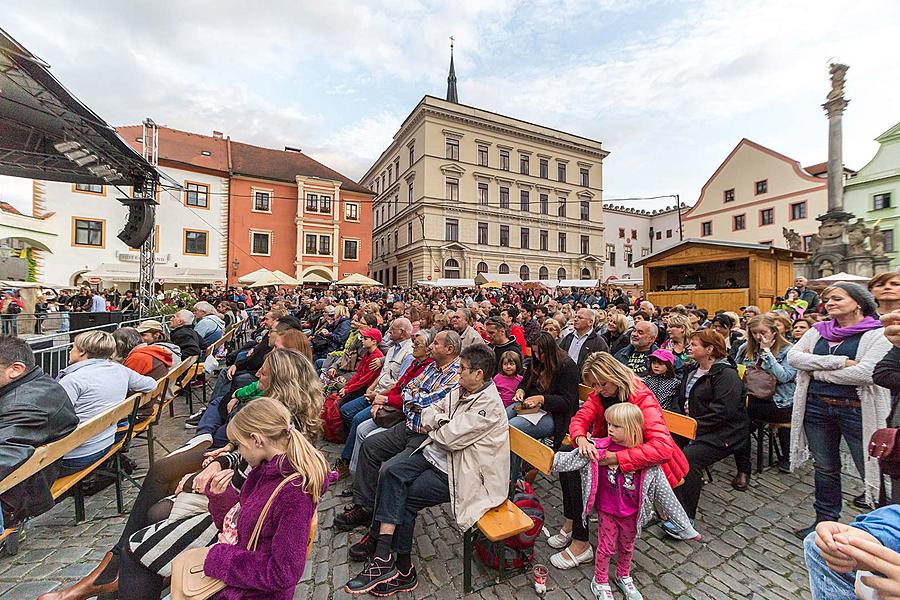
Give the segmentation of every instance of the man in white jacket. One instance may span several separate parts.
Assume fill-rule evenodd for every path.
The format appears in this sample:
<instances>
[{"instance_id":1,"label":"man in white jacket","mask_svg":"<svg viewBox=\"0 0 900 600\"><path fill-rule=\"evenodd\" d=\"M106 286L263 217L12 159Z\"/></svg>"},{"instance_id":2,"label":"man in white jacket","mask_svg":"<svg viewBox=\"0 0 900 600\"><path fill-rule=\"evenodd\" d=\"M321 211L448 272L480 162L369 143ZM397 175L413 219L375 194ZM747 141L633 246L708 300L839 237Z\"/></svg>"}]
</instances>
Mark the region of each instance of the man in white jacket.
<instances>
[{"instance_id":1,"label":"man in white jacket","mask_svg":"<svg viewBox=\"0 0 900 600\"><path fill-rule=\"evenodd\" d=\"M429 437L412 453L402 453L384 464L379 476L376 508L370 532L350 549L351 560L368 560L363 570L346 584L345 591L355 594L370 592L381 597L415 589L418 577L411 561L412 542L416 516L420 509L449 502L459 529L466 532L486 512L506 500L509 483L509 448L508 421L496 387L492 380L495 369L495 354L483 343L463 349L460 355L460 386L444 399L435 402L422 412L422 424Z\"/></svg>"}]
</instances>

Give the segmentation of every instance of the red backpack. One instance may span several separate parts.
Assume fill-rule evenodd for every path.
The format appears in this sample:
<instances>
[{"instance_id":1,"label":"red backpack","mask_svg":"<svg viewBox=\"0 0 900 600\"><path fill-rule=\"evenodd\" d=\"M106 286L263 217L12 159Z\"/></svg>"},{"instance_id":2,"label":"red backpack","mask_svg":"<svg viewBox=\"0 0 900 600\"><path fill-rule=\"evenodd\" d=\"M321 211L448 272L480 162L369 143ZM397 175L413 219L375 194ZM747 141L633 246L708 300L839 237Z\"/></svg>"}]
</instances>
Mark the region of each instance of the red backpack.
<instances>
[{"instance_id":1,"label":"red backpack","mask_svg":"<svg viewBox=\"0 0 900 600\"><path fill-rule=\"evenodd\" d=\"M543 527L544 521L544 511L530 484L519 479L515 486L515 491L512 501L521 510L532 519L534 524L532 528L522 533L497 543L491 542L479 531L474 542L475 550L483 564L495 570L499 570L500 560L502 551L504 563L504 569L519 569L533 562L534 554L534 544Z\"/></svg>"},{"instance_id":2,"label":"red backpack","mask_svg":"<svg viewBox=\"0 0 900 600\"><path fill-rule=\"evenodd\" d=\"M324 435L325 439L334 443L345 444L347 437L347 433L344 421L339 409L340 407L340 395L333 393L327 396L323 405L322 416Z\"/></svg>"}]
</instances>

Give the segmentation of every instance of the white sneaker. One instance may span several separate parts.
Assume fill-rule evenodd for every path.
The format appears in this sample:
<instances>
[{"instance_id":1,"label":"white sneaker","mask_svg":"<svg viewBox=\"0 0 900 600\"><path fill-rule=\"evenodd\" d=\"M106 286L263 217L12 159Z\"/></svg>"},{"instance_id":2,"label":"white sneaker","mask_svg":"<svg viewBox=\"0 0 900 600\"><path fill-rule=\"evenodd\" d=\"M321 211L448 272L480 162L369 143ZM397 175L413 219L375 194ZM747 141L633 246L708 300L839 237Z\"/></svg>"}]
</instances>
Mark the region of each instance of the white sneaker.
<instances>
[{"instance_id":1,"label":"white sneaker","mask_svg":"<svg viewBox=\"0 0 900 600\"><path fill-rule=\"evenodd\" d=\"M643 600L643 596L636 587L631 576L620 578L616 577L615 582L617 586L622 592L627 600Z\"/></svg>"},{"instance_id":2,"label":"white sneaker","mask_svg":"<svg viewBox=\"0 0 900 600\"><path fill-rule=\"evenodd\" d=\"M603 584L598 583L592 579L590 587L595 599L600 600L615 600L609 583Z\"/></svg>"},{"instance_id":3,"label":"white sneaker","mask_svg":"<svg viewBox=\"0 0 900 600\"><path fill-rule=\"evenodd\" d=\"M558 534L557 534L548 538L547 542L550 547L559 550L567 547L570 543L572 539L572 532L567 533L561 530Z\"/></svg>"}]
</instances>

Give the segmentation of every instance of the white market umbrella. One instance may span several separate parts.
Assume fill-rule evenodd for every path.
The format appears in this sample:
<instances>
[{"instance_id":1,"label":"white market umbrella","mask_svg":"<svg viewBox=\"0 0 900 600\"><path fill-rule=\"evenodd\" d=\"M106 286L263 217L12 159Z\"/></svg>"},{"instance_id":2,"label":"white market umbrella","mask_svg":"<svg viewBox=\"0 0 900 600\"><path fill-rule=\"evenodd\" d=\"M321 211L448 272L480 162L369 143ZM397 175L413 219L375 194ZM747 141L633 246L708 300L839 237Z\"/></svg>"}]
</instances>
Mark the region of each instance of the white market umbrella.
<instances>
[{"instance_id":1,"label":"white market umbrella","mask_svg":"<svg viewBox=\"0 0 900 600\"><path fill-rule=\"evenodd\" d=\"M262 279L267 277L271 277L272 271L262 268L251 273L241 276L237 281L242 284L247 284L254 283Z\"/></svg>"},{"instance_id":2,"label":"white market umbrella","mask_svg":"<svg viewBox=\"0 0 900 600\"><path fill-rule=\"evenodd\" d=\"M262 278L249 285L250 288L288 285L286 286L295 286L300 285L300 281L295 278L280 271L276 270L267 277Z\"/></svg>"},{"instance_id":3,"label":"white market umbrella","mask_svg":"<svg viewBox=\"0 0 900 600\"><path fill-rule=\"evenodd\" d=\"M336 282L336 285L359 286L381 286L381 283L362 274L354 273Z\"/></svg>"},{"instance_id":4,"label":"white market umbrella","mask_svg":"<svg viewBox=\"0 0 900 600\"><path fill-rule=\"evenodd\" d=\"M329 279L322 275L317 272L312 271L306 274L303 278L303 283L318 284L327 284L331 283L331 279Z\"/></svg>"},{"instance_id":5,"label":"white market umbrella","mask_svg":"<svg viewBox=\"0 0 900 600\"><path fill-rule=\"evenodd\" d=\"M814 280L816 283L825 284L840 282L856 282L858 283L867 282L872 278L846 273L845 271L832 275Z\"/></svg>"}]
</instances>

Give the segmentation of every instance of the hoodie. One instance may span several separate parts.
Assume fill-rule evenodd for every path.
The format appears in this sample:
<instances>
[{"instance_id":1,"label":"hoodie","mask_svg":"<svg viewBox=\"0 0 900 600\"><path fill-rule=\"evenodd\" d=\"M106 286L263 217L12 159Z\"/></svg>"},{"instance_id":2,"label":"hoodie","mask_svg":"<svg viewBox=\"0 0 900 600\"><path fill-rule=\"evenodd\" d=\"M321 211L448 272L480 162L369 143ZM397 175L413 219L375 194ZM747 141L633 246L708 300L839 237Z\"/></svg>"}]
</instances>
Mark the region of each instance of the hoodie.
<instances>
[{"instance_id":1,"label":"hoodie","mask_svg":"<svg viewBox=\"0 0 900 600\"><path fill-rule=\"evenodd\" d=\"M157 345L142 345L134 348L128 355L123 364L127 367L142 375L148 376L158 380L166 375L173 364L173 356L172 351L167 348Z\"/></svg>"}]
</instances>

